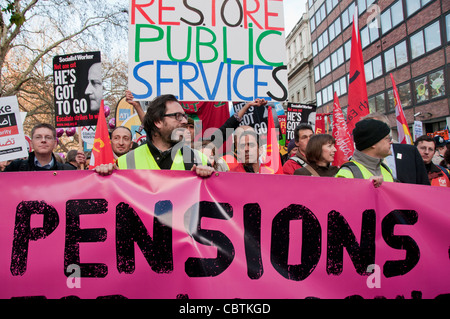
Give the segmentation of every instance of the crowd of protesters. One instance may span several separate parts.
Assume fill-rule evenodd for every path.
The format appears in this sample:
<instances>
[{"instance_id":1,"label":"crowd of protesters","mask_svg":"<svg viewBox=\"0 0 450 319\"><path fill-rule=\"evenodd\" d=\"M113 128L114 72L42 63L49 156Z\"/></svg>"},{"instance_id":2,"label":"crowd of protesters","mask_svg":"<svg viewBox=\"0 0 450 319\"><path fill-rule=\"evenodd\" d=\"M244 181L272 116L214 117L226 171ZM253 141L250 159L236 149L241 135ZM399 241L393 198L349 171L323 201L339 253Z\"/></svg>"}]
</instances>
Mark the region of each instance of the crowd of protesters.
<instances>
[{"instance_id":1,"label":"crowd of protesters","mask_svg":"<svg viewBox=\"0 0 450 319\"><path fill-rule=\"evenodd\" d=\"M110 175L116 169L157 169L190 170L202 177L209 177L214 171L238 173L259 173L266 152L261 138L252 127L239 125L249 107L263 107L268 103L262 98L248 103L237 113L232 116L210 138L199 141L198 146L194 141L194 124L184 111L176 97L172 95L161 95L149 103L147 111L143 111L139 103L134 101L129 90L126 96L128 102L135 107L147 136L146 142L141 146L132 141L132 132L124 126L115 127L110 133L111 143L116 163L96 166L95 171L101 175ZM440 136L430 137L426 135L417 138L414 145L409 145L394 143L391 135L390 124L386 116L377 113L364 117L357 123L353 132L355 151L350 160L339 167L333 166L336 150L336 140L329 134L314 134L313 128L307 124L301 124L294 129L294 138L288 143L286 156L280 156L283 174L324 177L361 178L371 180L376 188L384 182L395 182L450 187L450 141L444 139ZM52 125L44 123L35 126L31 132L32 151L28 158L5 162L0 162L0 169L5 172L55 170L80 170L89 168L89 154L79 150L70 150L64 160L54 153L57 144L56 131ZM229 131L233 132L233 151L220 155L219 150L224 142L229 138Z\"/></svg>"}]
</instances>

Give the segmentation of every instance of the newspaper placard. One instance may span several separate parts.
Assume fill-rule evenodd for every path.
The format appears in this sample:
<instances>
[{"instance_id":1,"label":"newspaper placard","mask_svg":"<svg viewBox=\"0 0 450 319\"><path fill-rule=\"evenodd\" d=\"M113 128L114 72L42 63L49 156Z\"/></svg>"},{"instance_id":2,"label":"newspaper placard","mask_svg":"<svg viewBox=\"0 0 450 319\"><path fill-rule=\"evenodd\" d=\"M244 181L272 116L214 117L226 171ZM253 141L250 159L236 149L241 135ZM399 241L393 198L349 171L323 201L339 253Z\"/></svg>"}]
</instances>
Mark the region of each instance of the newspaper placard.
<instances>
[{"instance_id":1,"label":"newspaper placard","mask_svg":"<svg viewBox=\"0 0 450 319\"><path fill-rule=\"evenodd\" d=\"M55 105L55 119L56 127L74 127L96 125L101 102L103 95L101 56L101 52L86 52L54 57L53 62Z\"/></svg>"},{"instance_id":2,"label":"newspaper placard","mask_svg":"<svg viewBox=\"0 0 450 319\"><path fill-rule=\"evenodd\" d=\"M0 99L0 161L12 160L28 156L27 145L23 130L22 120L20 114L17 98L16 96L10 96L1 98Z\"/></svg>"}]
</instances>

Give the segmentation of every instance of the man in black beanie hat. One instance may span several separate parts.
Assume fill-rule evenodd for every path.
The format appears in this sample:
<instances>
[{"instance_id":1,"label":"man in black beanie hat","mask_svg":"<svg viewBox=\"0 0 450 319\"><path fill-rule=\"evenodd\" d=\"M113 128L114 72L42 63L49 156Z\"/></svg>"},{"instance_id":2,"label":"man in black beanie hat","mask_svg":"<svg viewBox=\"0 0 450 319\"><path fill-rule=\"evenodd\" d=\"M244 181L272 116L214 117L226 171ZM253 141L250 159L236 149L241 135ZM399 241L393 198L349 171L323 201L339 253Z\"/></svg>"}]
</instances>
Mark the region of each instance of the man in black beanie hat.
<instances>
[{"instance_id":1,"label":"man in black beanie hat","mask_svg":"<svg viewBox=\"0 0 450 319\"><path fill-rule=\"evenodd\" d=\"M394 181L391 171L383 162L384 158L391 154L392 137L390 135L390 129L388 125L381 121L370 119L365 119L356 123L353 135L356 149L351 160L343 164L335 177L354 178L360 178L372 180L375 187L379 187L383 181Z\"/></svg>"}]
</instances>

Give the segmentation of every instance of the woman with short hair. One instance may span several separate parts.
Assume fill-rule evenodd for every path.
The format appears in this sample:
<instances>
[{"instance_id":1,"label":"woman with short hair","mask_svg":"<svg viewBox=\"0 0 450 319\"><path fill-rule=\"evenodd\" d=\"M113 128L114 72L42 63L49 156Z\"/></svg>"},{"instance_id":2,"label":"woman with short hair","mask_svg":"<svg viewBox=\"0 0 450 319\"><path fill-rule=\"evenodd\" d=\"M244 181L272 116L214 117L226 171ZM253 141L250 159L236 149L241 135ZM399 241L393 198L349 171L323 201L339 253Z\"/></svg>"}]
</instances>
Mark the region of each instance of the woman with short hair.
<instances>
[{"instance_id":1,"label":"woman with short hair","mask_svg":"<svg viewBox=\"0 0 450 319\"><path fill-rule=\"evenodd\" d=\"M339 168L330 164L334 161L334 157L336 152L335 143L335 139L331 135L327 134L319 134L311 137L307 145L305 154L307 159L308 163L305 167L295 170L294 175L313 176L334 177L337 172Z\"/></svg>"}]
</instances>

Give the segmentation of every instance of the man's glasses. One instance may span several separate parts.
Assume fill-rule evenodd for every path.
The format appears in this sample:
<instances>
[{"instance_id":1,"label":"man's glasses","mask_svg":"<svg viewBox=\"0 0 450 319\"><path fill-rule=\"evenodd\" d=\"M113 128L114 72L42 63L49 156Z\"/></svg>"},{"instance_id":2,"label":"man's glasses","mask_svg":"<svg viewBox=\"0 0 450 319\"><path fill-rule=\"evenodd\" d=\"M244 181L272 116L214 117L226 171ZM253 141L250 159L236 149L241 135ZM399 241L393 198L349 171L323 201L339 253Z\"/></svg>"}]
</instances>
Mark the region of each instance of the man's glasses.
<instances>
[{"instance_id":1,"label":"man's glasses","mask_svg":"<svg viewBox=\"0 0 450 319\"><path fill-rule=\"evenodd\" d=\"M188 119L188 115L184 113L178 112L174 113L165 114L163 117L167 117L171 116L175 117L176 120L181 122L184 118L186 120Z\"/></svg>"},{"instance_id":2,"label":"man's glasses","mask_svg":"<svg viewBox=\"0 0 450 319\"><path fill-rule=\"evenodd\" d=\"M54 140L54 137L52 136L46 135L48 136L45 136L37 135L33 137L33 140L40 141L42 140L46 140L50 141Z\"/></svg>"}]
</instances>

